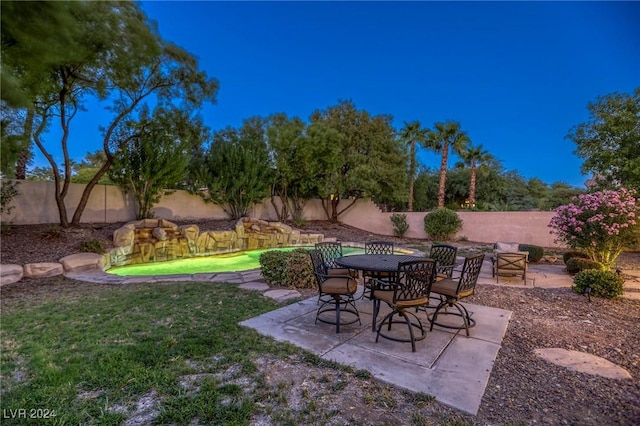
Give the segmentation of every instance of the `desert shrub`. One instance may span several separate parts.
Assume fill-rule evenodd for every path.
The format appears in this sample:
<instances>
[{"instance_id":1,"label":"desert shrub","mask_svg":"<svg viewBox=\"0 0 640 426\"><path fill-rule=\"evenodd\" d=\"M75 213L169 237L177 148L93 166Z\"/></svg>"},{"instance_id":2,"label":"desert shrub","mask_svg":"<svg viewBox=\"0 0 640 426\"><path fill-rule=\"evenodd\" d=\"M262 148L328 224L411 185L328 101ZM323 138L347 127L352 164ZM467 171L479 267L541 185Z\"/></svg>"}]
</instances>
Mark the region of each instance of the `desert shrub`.
<instances>
[{"instance_id":1,"label":"desert shrub","mask_svg":"<svg viewBox=\"0 0 640 426\"><path fill-rule=\"evenodd\" d=\"M590 269L581 271L574 277L572 289L577 292L583 294L588 287L592 295L611 299L623 294L623 279L612 271L607 271Z\"/></svg>"},{"instance_id":2,"label":"desert shrub","mask_svg":"<svg viewBox=\"0 0 640 426\"><path fill-rule=\"evenodd\" d=\"M424 219L425 231L432 240L444 241L445 240L450 240L453 235L462 229L463 223L455 211L445 208L439 208L427 214Z\"/></svg>"},{"instance_id":3,"label":"desert shrub","mask_svg":"<svg viewBox=\"0 0 640 426\"><path fill-rule=\"evenodd\" d=\"M390 219L393 225L394 230L394 234L398 237L403 237L409 228L409 224L407 222L407 216L408 215L404 214L395 213L391 215Z\"/></svg>"},{"instance_id":4,"label":"desert shrub","mask_svg":"<svg viewBox=\"0 0 640 426\"><path fill-rule=\"evenodd\" d=\"M590 257L585 253L580 251L574 250L569 250L562 255L563 261L565 264L569 261L568 260L575 257L578 258L588 259Z\"/></svg>"},{"instance_id":5,"label":"desert shrub","mask_svg":"<svg viewBox=\"0 0 640 426\"><path fill-rule=\"evenodd\" d=\"M17 188L19 182L12 180L2 180L0 183L0 214L5 213L10 214L13 208L15 208L11 204L16 196L20 194Z\"/></svg>"},{"instance_id":6,"label":"desert shrub","mask_svg":"<svg viewBox=\"0 0 640 426\"><path fill-rule=\"evenodd\" d=\"M97 239L84 240L80 245L78 249L82 252L89 252L93 253L104 254L105 252L104 246L103 242Z\"/></svg>"},{"instance_id":7,"label":"desert shrub","mask_svg":"<svg viewBox=\"0 0 640 426\"><path fill-rule=\"evenodd\" d=\"M605 266L599 262L591 260L586 258L572 257L566 263L566 269L568 273L572 274L577 273L581 271L592 269L599 270L604 270Z\"/></svg>"},{"instance_id":8,"label":"desert shrub","mask_svg":"<svg viewBox=\"0 0 640 426\"><path fill-rule=\"evenodd\" d=\"M544 248L540 246L528 244L519 244L518 251L525 251L529 253L528 258L529 262L537 262L541 260L544 255Z\"/></svg>"},{"instance_id":9,"label":"desert shrub","mask_svg":"<svg viewBox=\"0 0 640 426\"><path fill-rule=\"evenodd\" d=\"M63 237L63 230L60 226L54 225L47 227L40 235L42 239L49 240L59 239L59 238Z\"/></svg>"},{"instance_id":10,"label":"desert shrub","mask_svg":"<svg viewBox=\"0 0 640 426\"><path fill-rule=\"evenodd\" d=\"M317 284L308 250L299 248L287 253L287 258L286 258L282 285L291 288L317 288Z\"/></svg>"},{"instance_id":11,"label":"desert shrub","mask_svg":"<svg viewBox=\"0 0 640 426\"><path fill-rule=\"evenodd\" d=\"M306 220L302 217L297 215L293 217L292 221L294 225L298 228L305 228L307 224Z\"/></svg>"},{"instance_id":12,"label":"desert shrub","mask_svg":"<svg viewBox=\"0 0 640 426\"><path fill-rule=\"evenodd\" d=\"M285 267L285 263L288 253L278 250L270 250L260 254L259 261L261 268L261 272L266 282L271 286L279 286L283 285Z\"/></svg>"}]
</instances>

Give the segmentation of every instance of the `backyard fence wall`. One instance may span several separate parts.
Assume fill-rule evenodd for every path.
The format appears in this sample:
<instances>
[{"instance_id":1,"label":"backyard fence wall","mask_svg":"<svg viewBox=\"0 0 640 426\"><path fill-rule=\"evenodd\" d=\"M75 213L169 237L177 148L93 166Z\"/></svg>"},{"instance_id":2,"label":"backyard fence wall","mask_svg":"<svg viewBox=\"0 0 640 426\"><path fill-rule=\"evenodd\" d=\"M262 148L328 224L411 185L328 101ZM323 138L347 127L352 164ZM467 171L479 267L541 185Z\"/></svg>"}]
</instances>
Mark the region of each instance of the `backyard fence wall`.
<instances>
[{"instance_id":1,"label":"backyard fence wall","mask_svg":"<svg viewBox=\"0 0 640 426\"><path fill-rule=\"evenodd\" d=\"M509 241L539 245L545 247L557 247L547 225L555 213L538 211L524 212L481 212L459 211L458 214L463 221L463 229L455 236L478 242ZM11 212L2 214L2 224L59 224L59 216L54 194L55 186L54 182L28 181L19 181L19 195L14 198ZM98 185L93 190L81 219L81 223L111 223L135 220L134 199L116 186ZM229 219L221 206L204 202L202 198L184 191L176 191L164 197L153 210L156 217L171 220ZM376 234L393 235L393 226L390 218L393 213L382 212L373 202L359 199L354 205L341 214L340 219L342 223ZM427 239L423 224L426 212L406 212L409 228L405 236L410 238ZM304 216L305 220L326 220L326 216L320 199L314 199L305 203ZM262 203L251 208L251 217L274 221L278 219L270 200L266 199ZM72 183L65 201L69 221L72 217L85 185ZM340 201L339 209L345 208L351 200Z\"/></svg>"}]
</instances>

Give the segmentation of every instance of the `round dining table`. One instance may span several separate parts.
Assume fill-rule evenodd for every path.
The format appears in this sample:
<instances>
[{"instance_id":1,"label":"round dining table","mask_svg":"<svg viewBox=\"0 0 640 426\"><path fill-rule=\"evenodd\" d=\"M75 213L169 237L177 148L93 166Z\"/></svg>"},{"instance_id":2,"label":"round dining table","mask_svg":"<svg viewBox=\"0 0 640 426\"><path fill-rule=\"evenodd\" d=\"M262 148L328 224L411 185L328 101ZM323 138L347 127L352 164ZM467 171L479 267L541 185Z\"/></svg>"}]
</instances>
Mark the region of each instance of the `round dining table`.
<instances>
[{"instance_id":1,"label":"round dining table","mask_svg":"<svg viewBox=\"0 0 640 426\"><path fill-rule=\"evenodd\" d=\"M423 257L401 254L362 254L360 255L349 255L340 257L335 259L335 263L341 267L351 269L376 273L385 272L396 272L400 263L405 262L423 259Z\"/></svg>"}]
</instances>

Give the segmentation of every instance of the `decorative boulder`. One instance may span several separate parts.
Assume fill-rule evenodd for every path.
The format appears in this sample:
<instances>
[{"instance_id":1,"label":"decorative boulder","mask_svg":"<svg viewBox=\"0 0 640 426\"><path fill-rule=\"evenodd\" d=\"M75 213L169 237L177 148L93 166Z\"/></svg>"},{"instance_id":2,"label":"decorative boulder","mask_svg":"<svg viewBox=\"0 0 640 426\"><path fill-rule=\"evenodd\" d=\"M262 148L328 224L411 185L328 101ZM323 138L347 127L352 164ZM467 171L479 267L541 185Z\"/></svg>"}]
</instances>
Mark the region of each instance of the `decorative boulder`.
<instances>
[{"instance_id":1,"label":"decorative boulder","mask_svg":"<svg viewBox=\"0 0 640 426\"><path fill-rule=\"evenodd\" d=\"M64 274L63 264L52 262L43 262L41 263L30 263L24 265L24 276L28 278L37 278L50 277Z\"/></svg>"},{"instance_id":2,"label":"decorative boulder","mask_svg":"<svg viewBox=\"0 0 640 426\"><path fill-rule=\"evenodd\" d=\"M60 259L61 266L63 267L65 272L74 272L98 269L102 269L103 265L103 256L96 253L80 253L63 257L65 258Z\"/></svg>"},{"instance_id":3,"label":"decorative boulder","mask_svg":"<svg viewBox=\"0 0 640 426\"><path fill-rule=\"evenodd\" d=\"M10 284L18 281L22 279L24 275L24 270L22 265L12 264L0 264L0 285Z\"/></svg>"}]
</instances>

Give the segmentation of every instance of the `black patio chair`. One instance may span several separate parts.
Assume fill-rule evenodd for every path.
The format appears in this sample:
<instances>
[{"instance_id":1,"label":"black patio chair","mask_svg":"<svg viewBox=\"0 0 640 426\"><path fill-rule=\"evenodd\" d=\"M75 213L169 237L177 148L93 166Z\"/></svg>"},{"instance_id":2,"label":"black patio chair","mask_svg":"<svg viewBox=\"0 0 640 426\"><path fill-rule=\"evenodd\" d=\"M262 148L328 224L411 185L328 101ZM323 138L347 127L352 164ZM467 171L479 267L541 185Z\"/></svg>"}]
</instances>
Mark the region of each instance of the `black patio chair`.
<instances>
[{"instance_id":1,"label":"black patio chair","mask_svg":"<svg viewBox=\"0 0 640 426\"><path fill-rule=\"evenodd\" d=\"M365 254L394 254L394 243L389 241L370 241L365 243Z\"/></svg>"},{"instance_id":2,"label":"black patio chair","mask_svg":"<svg viewBox=\"0 0 640 426\"><path fill-rule=\"evenodd\" d=\"M319 321L325 323L336 325L336 333L340 333L340 327L358 322L361 324L359 313L355 305L354 295L357 290L357 282L351 275L329 275L327 272L326 262L320 250L314 249L309 252L314 272L318 285L320 305L316 315L316 323ZM326 312L331 312L335 310L335 319L329 319L322 315ZM351 319L345 320L343 316L344 311L355 316Z\"/></svg>"},{"instance_id":3,"label":"black patio chair","mask_svg":"<svg viewBox=\"0 0 640 426\"><path fill-rule=\"evenodd\" d=\"M438 276L446 278L451 278L456 265L457 247L446 244L432 244L430 251L429 258L434 259L437 263L437 270Z\"/></svg>"},{"instance_id":4,"label":"black patio chair","mask_svg":"<svg viewBox=\"0 0 640 426\"><path fill-rule=\"evenodd\" d=\"M429 295L436 276L436 262L432 259L422 259L418 260L400 263L394 280L388 287L381 289L373 289L372 296L374 302L373 321L375 325L380 308L380 303L385 302L392 310L381 321L377 328L376 343L380 337L401 342L411 342L412 352L416 352L415 342L424 339L426 335L426 331L417 315L409 310L427 305L429 301ZM409 338L391 335L391 329L393 323L404 323L408 328ZM420 332L419 336L414 335L414 329ZM381 331L385 326L388 328L386 333ZM396 316L403 318L394 320Z\"/></svg>"},{"instance_id":5,"label":"black patio chair","mask_svg":"<svg viewBox=\"0 0 640 426\"><path fill-rule=\"evenodd\" d=\"M469 329L475 326L475 321L471 316L465 306L459 301L474 294L476 285L480 272L485 254L479 254L472 256L466 257L463 266L460 277L456 279L450 278L439 281L432 285L431 292L440 295L440 302L431 317L431 331L434 325L454 329L465 329L467 337L469 334ZM460 316L463 320L463 325L454 325L438 323L437 321L438 315L453 315ZM455 307L458 312L447 312L446 307ZM444 307L444 312L441 312Z\"/></svg>"},{"instance_id":6,"label":"black patio chair","mask_svg":"<svg viewBox=\"0 0 640 426\"><path fill-rule=\"evenodd\" d=\"M376 279L383 282L386 280L387 284L393 280L395 273L379 272L375 273L371 271L363 271L363 278L364 286L363 297L368 296L370 300L372 296L372 290L376 285L371 284L370 279ZM365 242L365 254L373 255L378 254L394 254L394 242L379 240L377 241L373 241ZM378 283L377 287L383 284L382 283Z\"/></svg>"},{"instance_id":7,"label":"black patio chair","mask_svg":"<svg viewBox=\"0 0 640 426\"><path fill-rule=\"evenodd\" d=\"M358 272L341 267L335 263L335 259L343 256L342 246L341 242L321 242L315 244L315 249L320 250L322 253L327 269L327 275L350 275L354 278L358 278Z\"/></svg>"}]
</instances>

